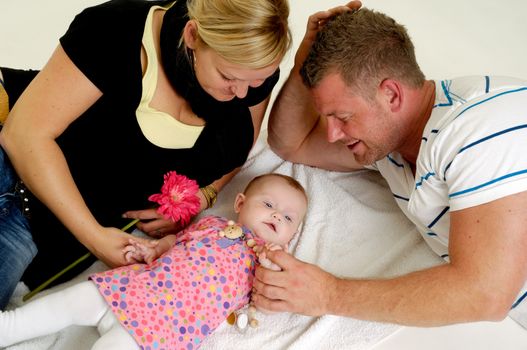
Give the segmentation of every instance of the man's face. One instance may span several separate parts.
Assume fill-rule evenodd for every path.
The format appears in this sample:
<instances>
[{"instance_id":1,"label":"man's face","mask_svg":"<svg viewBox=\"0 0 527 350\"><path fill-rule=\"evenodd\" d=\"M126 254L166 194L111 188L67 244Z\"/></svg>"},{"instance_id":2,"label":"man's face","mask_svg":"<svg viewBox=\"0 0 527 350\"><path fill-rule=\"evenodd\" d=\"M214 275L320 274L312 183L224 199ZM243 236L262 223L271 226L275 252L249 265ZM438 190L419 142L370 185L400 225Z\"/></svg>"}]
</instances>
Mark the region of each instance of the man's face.
<instances>
[{"instance_id":1,"label":"man's face","mask_svg":"<svg viewBox=\"0 0 527 350\"><path fill-rule=\"evenodd\" d=\"M346 85L338 74L334 73L327 76L311 91L317 111L327 119L327 138L330 143L341 142L351 151L356 161L362 165L369 165L383 158L396 149L402 138L401 127L381 98L377 96L371 101L362 97L358 94L353 94L351 88Z\"/></svg>"}]
</instances>

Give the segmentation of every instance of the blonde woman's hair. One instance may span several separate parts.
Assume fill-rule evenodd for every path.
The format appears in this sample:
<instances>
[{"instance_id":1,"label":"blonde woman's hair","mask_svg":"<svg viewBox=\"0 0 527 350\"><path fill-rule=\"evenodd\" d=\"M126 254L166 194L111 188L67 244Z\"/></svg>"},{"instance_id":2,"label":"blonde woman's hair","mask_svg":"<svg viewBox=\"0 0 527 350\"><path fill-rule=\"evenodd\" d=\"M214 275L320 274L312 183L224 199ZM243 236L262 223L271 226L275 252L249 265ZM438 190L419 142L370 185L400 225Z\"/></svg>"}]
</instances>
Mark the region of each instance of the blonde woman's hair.
<instances>
[{"instance_id":1,"label":"blonde woman's hair","mask_svg":"<svg viewBox=\"0 0 527 350\"><path fill-rule=\"evenodd\" d=\"M255 69L264 68L281 60L291 45L291 33L288 25L289 7L287 0L188 0L188 12L189 18L197 23L197 32L200 40L226 60L232 63Z\"/></svg>"}]
</instances>

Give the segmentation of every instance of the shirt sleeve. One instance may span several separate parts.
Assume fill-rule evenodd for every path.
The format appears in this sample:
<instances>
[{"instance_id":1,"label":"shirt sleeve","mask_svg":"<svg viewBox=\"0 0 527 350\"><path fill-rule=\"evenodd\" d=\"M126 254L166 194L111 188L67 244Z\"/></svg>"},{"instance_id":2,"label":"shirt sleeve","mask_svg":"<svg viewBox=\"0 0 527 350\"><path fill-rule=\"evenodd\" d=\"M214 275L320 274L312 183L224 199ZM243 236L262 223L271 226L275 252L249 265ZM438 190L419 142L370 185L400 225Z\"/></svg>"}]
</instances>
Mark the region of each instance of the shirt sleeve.
<instances>
[{"instance_id":1,"label":"shirt sleeve","mask_svg":"<svg viewBox=\"0 0 527 350\"><path fill-rule=\"evenodd\" d=\"M527 125L525 121L527 103L519 98L520 93L514 94L496 94L494 98L488 98L465 109L466 113L460 114L451 125L440 133L437 151L440 161L436 167L436 174L444 181L448 188L448 193L451 210L458 210L490 202L500 198L527 190L527 158L524 153L527 148Z\"/></svg>"},{"instance_id":2,"label":"shirt sleeve","mask_svg":"<svg viewBox=\"0 0 527 350\"><path fill-rule=\"evenodd\" d=\"M60 44L68 56L90 81L96 85L103 93L119 84L126 82L131 70L141 70L140 54L142 34L144 27L144 18L141 24L141 17L147 17L131 6L132 2L128 6L123 2L116 2L112 1L103 4L85 9L74 18L67 31L60 39Z\"/></svg>"}]
</instances>

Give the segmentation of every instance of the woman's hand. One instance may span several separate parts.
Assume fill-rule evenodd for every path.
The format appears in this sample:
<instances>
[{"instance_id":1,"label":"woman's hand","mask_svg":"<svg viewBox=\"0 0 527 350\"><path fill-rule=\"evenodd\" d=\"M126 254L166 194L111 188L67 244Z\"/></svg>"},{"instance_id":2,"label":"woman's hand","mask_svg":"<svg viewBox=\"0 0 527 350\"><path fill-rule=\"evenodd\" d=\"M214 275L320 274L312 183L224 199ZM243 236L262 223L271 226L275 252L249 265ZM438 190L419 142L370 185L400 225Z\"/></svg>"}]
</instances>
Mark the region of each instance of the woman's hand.
<instances>
[{"instance_id":1,"label":"woman's hand","mask_svg":"<svg viewBox=\"0 0 527 350\"><path fill-rule=\"evenodd\" d=\"M111 227L102 227L101 229L91 235L91 240L86 243L87 248L99 259L110 267L117 267L129 264L126 260L125 255L123 252L124 248L129 244L130 235L128 233L124 232L119 229ZM148 241L137 237L137 241L143 241L147 242Z\"/></svg>"},{"instance_id":2,"label":"woman's hand","mask_svg":"<svg viewBox=\"0 0 527 350\"><path fill-rule=\"evenodd\" d=\"M185 227L179 222L173 222L172 220L164 218L156 209L143 209L145 210L127 211L122 216L123 218L136 219L140 220L136 225L137 228L153 238L161 238L171 234L176 234ZM201 190L198 190L196 194L200 202L200 212L208 208L208 204L207 200Z\"/></svg>"},{"instance_id":3,"label":"woman's hand","mask_svg":"<svg viewBox=\"0 0 527 350\"><path fill-rule=\"evenodd\" d=\"M166 219L154 209L143 209L145 210L128 211L123 214L123 218L136 219L141 220L136 225L137 228L153 238L160 238L170 234L175 234L183 228L180 223L176 223L168 219Z\"/></svg>"},{"instance_id":4,"label":"woman's hand","mask_svg":"<svg viewBox=\"0 0 527 350\"><path fill-rule=\"evenodd\" d=\"M349 11L359 9L363 4L359 1L352 1L347 4L342 6L338 6L324 11L320 11L312 15L308 19L306 32L297 52L295 56L295 66L300 67L305 60L314 41L318 32L328 20L337 15Z\"/></svg>"}]
</instances>

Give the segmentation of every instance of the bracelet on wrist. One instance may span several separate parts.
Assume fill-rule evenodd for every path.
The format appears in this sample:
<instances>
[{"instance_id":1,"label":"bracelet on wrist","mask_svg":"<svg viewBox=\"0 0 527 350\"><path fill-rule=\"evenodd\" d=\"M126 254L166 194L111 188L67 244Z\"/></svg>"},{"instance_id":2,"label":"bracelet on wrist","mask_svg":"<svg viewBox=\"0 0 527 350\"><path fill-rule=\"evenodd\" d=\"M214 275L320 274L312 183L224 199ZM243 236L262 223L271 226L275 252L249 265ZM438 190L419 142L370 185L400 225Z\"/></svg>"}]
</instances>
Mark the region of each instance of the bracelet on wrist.
<instances>
[{"instance_id":1,"label":"bracelet on wrist","mask_svg":"<svg viewBox=\"0 0 527 350\"><path fill-rule=\"evenodd\" d=\"M200 190L204 196L206 200L207 204L207 209L213 207L216 201L218 192L217 191L215 187L211 184L204 187L201 187Z\"/></svg>"}]
</instances>

